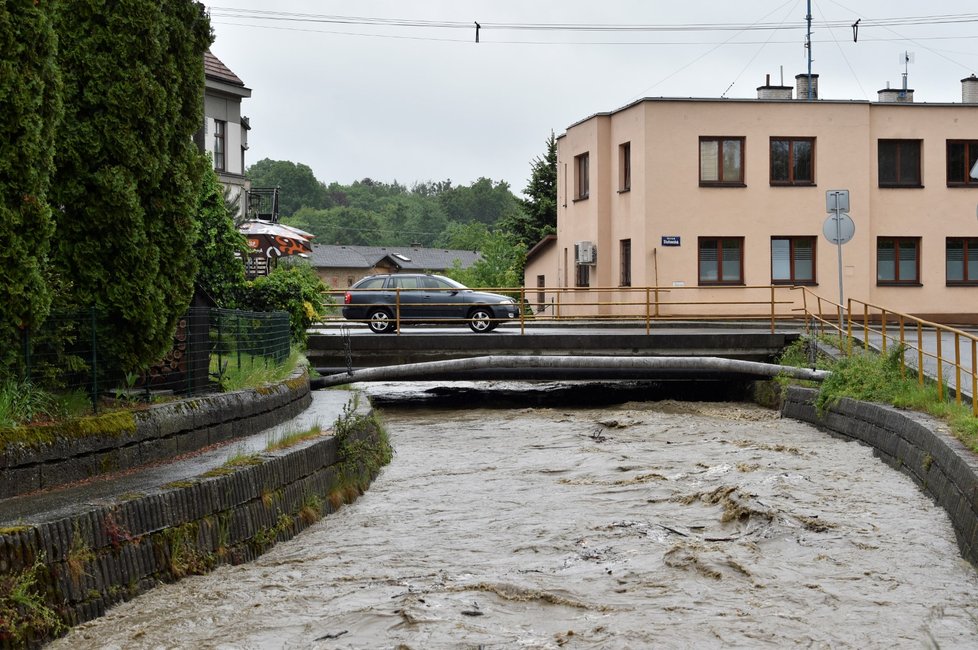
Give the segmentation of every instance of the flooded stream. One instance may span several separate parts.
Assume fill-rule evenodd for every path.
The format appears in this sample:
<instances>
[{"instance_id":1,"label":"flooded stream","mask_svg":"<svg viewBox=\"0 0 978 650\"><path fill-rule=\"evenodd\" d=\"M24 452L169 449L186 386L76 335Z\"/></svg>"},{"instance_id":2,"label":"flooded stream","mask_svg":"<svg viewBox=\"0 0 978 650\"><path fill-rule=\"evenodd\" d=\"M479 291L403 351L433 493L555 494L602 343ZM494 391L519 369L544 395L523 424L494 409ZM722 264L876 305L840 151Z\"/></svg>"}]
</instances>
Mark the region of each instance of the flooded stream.
<instances>
[{"instance_id":1,"label":"flooded stream","mask_svg":"<svg viewBox=\"0 0 978 650\"><path fill-rule=\"evenodd\" d=\"M902 475L875 459L867 447L834 439L804 424L779 419L776 412L745 404L664 401L589 408L452 409L383 407L383 416L397 454L365 496L253 562L162 586L75 630L54 648L692 648L710 647L961 648L978 646L978 573L960 557L947 516Z\"/></svg>"}]
</instances>

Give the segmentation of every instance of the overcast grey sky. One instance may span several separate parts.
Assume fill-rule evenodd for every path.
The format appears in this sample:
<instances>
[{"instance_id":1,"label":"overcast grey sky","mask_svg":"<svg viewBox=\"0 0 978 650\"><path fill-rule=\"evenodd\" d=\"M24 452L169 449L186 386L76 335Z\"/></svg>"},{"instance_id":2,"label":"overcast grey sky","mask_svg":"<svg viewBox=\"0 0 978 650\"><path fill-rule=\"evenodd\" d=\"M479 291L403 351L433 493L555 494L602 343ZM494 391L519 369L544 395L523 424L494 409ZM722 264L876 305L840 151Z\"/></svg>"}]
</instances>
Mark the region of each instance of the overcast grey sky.
<instances>
[{"instance_id":1,"label":"overcast grey sky","mask_svg":"<svg viewBox=\"0 0 978 650\"><path fill-rule=\"evenodd\" d=\"M600 0L277 0L221 0L209 6L216 38L211 50L253 90L242 111L251 119L247 165L264 158L306 163L321 181L349 183L365 177L410 185L417 181L450 179L456 184L468 184L480 177L507 181L518 195L525 187L532 159L542 154L550 131L560 134L571 124L597 112L612 110L642 97L755 97L766 76L793 86L795 74L807 72L805 33L806 0ZM819 96L824 99L876 100L878 89L902 85L903 52L910 52L909 85L917 102L961 102L960 80L978 71L978 4L973 0L812 0L814 73L819 74ZM581 26L611 26L615 29L585 31ZM860 19L857 43L850 24ZM475 44L475 21L483 25Z\"/></svg>"}]
</instances>

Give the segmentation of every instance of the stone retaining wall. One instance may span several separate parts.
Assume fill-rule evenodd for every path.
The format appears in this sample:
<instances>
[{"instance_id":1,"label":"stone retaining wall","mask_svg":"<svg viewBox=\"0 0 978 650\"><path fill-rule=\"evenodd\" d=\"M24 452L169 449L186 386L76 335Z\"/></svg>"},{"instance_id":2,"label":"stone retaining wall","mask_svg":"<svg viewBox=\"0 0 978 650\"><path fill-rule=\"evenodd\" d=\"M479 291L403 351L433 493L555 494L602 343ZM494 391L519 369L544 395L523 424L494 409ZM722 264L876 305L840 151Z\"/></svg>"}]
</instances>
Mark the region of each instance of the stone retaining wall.
<instances>
[{"instance_id":1,"label":"stone retaining wall","mask_svg":"<svg viewBox=\"0 0 978 650\"><path fill-rule=\"evenodd\" d=\"M887 406L845 399L830 407L820 417L814 406L816 390L790 386L784 393L781 408L782 415L807 422L847 439L857 440L870 446L884 462L908 475L949 514L962 556L978 567L978 458L949 432L943 423L928 416Z\"/></svg>"},{"instance_id":2,"label":"stone retaining wall","mask_svg":"<svg viewBox=\"0 0 978 650\"><path fill-rule=\"evenodd\" d=\"M285 382L264 388L235 391L151 406L145 410L117 412L39 428L39 441L6 446L0 452L0 499L58 486L97 475L121 471L164 460L220 442L257 433L294 417L310 405L311 399L308 377L304 369Z\"/></svg>"},{"instance_id":3,"label":"stone retaining wall","mask_svg":"<svg viewBox=\"0 0 978 650\"><path fill-rule=\"evenodd\" d=\"M363 492L391 455L387 439L369 409L361 407L346 419L341 431L306 442L286 450L262 453L249 466L224 467L212 475L172 484L146 494L125 496L109 507L80 506L75 514L53 522L0 530L0 581L26 576L34 592L42 595L47 607L69 626L103 615L108 606L185 575L207 572L219 564L248 562L278 542L284 541ZM35 621L20 638L3 636L3 613L0 609L0 647L36 646L58 632ZM24 620L30 620L31 611L20 611Z\"/></svg>"}]
</instances>

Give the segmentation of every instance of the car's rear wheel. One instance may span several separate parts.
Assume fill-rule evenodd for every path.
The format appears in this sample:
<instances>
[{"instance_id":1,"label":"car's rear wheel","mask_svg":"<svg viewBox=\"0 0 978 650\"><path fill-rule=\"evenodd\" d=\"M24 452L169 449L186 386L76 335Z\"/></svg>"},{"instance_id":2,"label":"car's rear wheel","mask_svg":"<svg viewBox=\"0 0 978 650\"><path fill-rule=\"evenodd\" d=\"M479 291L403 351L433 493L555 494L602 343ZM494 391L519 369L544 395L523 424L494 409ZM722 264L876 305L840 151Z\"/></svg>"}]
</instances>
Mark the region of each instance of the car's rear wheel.
<instances>
[{"instance_id":1,"label":"car's rear wheel","mask_svg":"<svg viewBox=\"0 0 978 650\"><path fill-rule=\"evenodd\" d=\"M380 334L395 332L395 323L390 312L385 309L373 309L368 316L368 324L372 332Z\"/></svg>"},{"instance_id":2,"label":"car's rear wheel","mask_svg":"<svg viewBox=\"0 0 978 650\"><path fill-rule=\"evenodd\" d=\"M480 333L489 332L493 330L497 324L494 320L494 314L490 309L479 307L470 311L468 318L468 323L470 328L473 332Z\"/></svg>"}]
</instances>

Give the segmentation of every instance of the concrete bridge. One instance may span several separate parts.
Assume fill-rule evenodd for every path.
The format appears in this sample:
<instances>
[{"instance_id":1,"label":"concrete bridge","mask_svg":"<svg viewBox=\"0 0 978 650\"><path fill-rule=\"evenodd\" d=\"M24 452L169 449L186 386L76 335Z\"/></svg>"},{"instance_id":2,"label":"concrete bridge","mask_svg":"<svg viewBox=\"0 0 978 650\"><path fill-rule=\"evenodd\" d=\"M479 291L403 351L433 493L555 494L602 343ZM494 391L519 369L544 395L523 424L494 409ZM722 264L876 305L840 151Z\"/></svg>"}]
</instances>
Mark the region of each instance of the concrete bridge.
<instances>
[{"instance_id":1,"label":"concrete bridge","mask_svg":"<svg viewBox=\"0 0 978 650\"><path fill-rule=\"evenodd\" d=\"M785 347L800 336L796 327L786 327L772 333L768 324L699 323L658 325L650 331L625 324L602 323L571 326L501 327L491 334L474 334L460 328L406 328L397 336L372 334L364 327L330 327L309 336L307 355L312 366L323 376L338 375L327 384L389 379L405 380L592 379L699 379L726 380L760 374L752 365L722 362L771 363ZM358 371L387 367L388 372L364 374ZM394 373L392 366L416 366ZM468 363L434 363L464 360ZM665 358L687 360L666 362ZM342 382L339 376L349 376Z\"/></svg>"}]
</instances>

